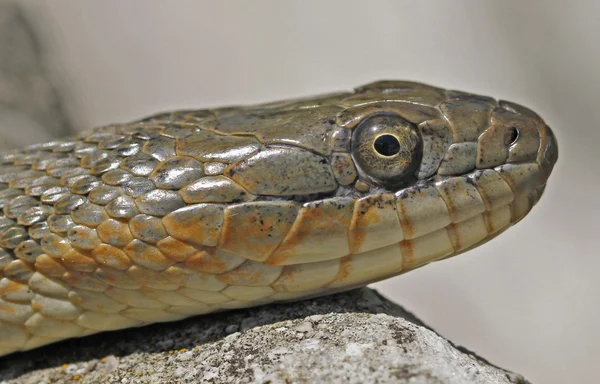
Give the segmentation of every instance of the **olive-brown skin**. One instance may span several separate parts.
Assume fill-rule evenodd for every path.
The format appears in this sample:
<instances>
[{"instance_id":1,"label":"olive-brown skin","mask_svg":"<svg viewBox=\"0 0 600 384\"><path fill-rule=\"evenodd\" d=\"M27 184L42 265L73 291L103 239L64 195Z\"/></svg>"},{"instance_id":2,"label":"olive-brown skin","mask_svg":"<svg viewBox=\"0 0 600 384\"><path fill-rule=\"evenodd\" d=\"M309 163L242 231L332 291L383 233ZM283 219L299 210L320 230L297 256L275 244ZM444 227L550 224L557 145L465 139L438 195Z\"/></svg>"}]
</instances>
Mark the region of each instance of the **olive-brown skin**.
<instances>
[{"instance_id":1,"label":"olive-brown skin","mask_svg":"<svg viewBox=\"0 0 600 384\"><path fill-rule=\"evenodd\" d=\"M177 319L193 315L326 294L380 280L465 251L491 239L524 217L539 199L558 155L554 134L537 114L517 104L411 82L383 81L359 87L356 91L253 106L164 113L131 123L103 127L71 137L4 154L0 161L0 355L91 333Z\"/></svg>"}]
</instances>

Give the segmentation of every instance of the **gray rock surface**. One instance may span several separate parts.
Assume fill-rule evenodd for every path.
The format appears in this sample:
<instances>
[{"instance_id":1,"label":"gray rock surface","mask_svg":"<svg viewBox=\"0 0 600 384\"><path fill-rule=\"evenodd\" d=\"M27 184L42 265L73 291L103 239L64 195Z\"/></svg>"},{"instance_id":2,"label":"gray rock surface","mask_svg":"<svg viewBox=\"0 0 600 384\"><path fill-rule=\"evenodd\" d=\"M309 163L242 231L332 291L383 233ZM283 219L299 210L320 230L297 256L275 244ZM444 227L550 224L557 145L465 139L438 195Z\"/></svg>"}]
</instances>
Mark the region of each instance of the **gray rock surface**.
<instances>
[{"instance_id":1,"label":"gray rock surface","mask_svg":"<svg viewBox=\"0 0 600 384\"><path fill-rule=\"evenodd\" d=\"M71 127L62 107L58 94L43 64L43 52L33 29L16 2L5 0L0 2L0 150L18 148L30 143L49 141L53 138L71 133Z\"/></svg>"},{"instance_id":2,"label":"gray rock surface","mask_svg":"<svg viewBox=\"0 0 600 384\"><path fill-rule=\"evenodd\" d=\"M190 383L307 383L320 382L345 383L528 383L523 377L499 368L442 338L401 307L387 300L371 289L362 289L295 303L275 305L198 317L178 322L161 324L71 340L28 352L11 355L0 359L0 379L4 383Z\"/></svg>"}]
</instances>

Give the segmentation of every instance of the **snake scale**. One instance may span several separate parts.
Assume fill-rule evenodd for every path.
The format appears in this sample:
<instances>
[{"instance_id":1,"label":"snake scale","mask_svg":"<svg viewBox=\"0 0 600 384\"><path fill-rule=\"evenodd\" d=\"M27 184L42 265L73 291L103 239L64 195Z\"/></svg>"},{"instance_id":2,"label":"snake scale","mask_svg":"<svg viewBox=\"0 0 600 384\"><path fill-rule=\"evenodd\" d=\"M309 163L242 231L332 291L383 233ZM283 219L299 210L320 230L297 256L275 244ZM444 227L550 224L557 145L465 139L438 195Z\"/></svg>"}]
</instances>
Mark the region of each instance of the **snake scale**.
<instances>
[{"instance_id":1,"label":"snake scale","mask_svg":"<svg viewBox=\"0 0 600 384\"><path fill-rule=\"evenodd\" d=\"M126 124L105 126L70 137L0 155L0 355L31 349L64 339L224 310L304 298L345 290L406 272L433 261L453 256L486 242L523 218L540 198L559 152L552 131L537 114L519 105L482 96L405 81L379 81L347 92L259 105L163 113Z\"/></svg>"}]
</instances>

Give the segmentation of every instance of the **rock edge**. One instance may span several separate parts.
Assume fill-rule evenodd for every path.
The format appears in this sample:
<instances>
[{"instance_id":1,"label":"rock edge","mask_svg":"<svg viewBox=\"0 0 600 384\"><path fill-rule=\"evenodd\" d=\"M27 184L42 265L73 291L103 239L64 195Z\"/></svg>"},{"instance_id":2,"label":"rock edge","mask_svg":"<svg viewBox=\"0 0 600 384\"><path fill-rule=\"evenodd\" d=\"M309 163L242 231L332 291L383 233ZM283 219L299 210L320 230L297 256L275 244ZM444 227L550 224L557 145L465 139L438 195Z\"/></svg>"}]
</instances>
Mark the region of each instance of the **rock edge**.
<instances>
[{"instance_id":1,"label":"rock edge","mask_svg":"<svg viewBox=\"0 0 600 384\"><path fill-rule=\"evenodd\" d=\"M15 354L0 358L0 379L4 383L185 383L189 382L224 383L298 383L313 382L348 383L528 383L523 377L494 366L463 348L457 347L428 328L410 313L367 287L357 290L295 303L280 304L197 317L177 322L160 324L75 339L27 352Z\"/></svg>"}]
</instances>

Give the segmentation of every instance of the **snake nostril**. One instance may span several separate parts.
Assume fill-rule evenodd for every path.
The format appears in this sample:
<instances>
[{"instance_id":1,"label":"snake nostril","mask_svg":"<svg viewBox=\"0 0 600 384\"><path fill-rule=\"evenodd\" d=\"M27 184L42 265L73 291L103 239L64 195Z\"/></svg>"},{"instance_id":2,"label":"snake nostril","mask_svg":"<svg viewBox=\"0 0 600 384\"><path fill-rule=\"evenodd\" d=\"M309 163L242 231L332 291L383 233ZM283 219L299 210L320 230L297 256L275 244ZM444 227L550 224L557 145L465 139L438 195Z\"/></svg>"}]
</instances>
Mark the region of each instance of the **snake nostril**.
<instances>
[{"instance_id":1,"label":"snake nostril","mask_svg":"<svg viewBox=\"0 0 600 384\"><path fill-rule=\"evenodd\" d=\"M504 140L506 145L508 146L512 145L518 140L519 136L519 132L518 128L514 127L510 127L506 132Z\"/></svg>"}]
</instances>

